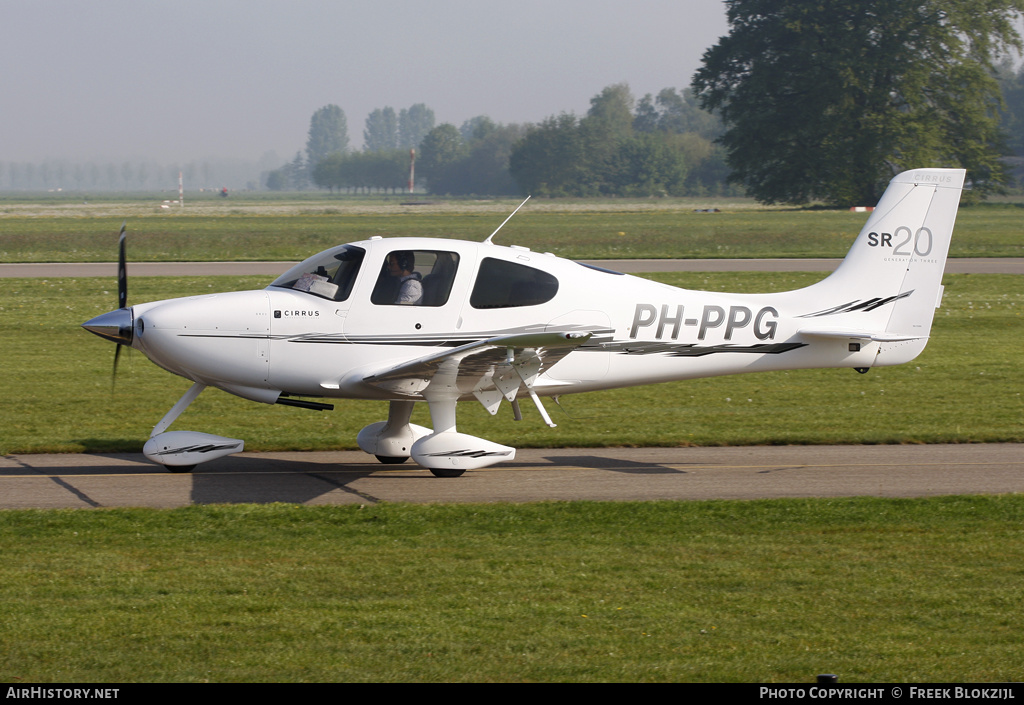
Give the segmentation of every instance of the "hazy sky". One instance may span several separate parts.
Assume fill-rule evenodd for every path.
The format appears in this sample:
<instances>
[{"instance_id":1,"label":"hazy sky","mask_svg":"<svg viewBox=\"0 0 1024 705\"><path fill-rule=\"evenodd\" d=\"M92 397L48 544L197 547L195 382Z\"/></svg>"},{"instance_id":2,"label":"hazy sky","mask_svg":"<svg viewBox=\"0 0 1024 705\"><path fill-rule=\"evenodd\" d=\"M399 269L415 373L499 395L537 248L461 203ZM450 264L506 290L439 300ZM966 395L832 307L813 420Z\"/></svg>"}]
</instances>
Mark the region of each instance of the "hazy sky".
<instances>
[{"instance_id":1,"label":"hazy sky","mask_svg":"<svg viewBox=\"0 0 1024 705\"><path fill-rule=\"evenodd\" d=\"M437 121L456 124L483 113L498 122L535 122L564 111L585 114L591 98L607 85L628 81L636 98L666 87L687 87L704 51L727 32L723 0L360 0L168 0L0 0L0 161L152 159L184 163L195 159L236 157L255 161L272 149L284 161L304 147L311 114L324 104L338 104L347 115L351 145L360 148L365 117L373 109L389 105L398 110L423 101L436 112Z\"/></svg>"}]
</instances>

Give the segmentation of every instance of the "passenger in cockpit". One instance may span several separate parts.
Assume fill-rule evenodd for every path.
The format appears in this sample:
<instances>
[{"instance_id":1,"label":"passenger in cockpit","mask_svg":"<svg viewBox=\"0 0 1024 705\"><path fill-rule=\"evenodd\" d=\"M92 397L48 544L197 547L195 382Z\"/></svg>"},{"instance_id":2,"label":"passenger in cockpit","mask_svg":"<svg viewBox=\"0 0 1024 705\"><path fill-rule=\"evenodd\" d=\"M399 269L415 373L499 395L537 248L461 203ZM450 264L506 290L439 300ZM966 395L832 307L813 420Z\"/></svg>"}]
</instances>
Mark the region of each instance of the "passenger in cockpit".
<instances>
[{"instance_id":1,"label":"passenger in cockpit","mask_svg":"<svg viewBox=\"0 0 1024 705\"><path fill-rule=\"evenodd\" d=\"M404 305L421 305L423 298L423 287L420 273L415 271L415 257L412 251L397 251L389 254L387 260L388 274L399 281L398 291L394 303Z\"/></svg>"}]
</instances>

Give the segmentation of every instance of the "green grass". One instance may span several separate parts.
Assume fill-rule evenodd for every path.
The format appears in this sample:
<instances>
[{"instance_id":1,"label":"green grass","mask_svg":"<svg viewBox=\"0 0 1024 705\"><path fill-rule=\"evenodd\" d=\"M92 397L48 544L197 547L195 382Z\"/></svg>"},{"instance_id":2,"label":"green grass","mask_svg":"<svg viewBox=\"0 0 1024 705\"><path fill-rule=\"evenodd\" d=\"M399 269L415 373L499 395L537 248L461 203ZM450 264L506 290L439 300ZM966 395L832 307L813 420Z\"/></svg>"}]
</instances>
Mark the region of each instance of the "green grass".
<instances>
[{"instance_id":1,"label":"green grass","mask_svg":"<svg viewBox=\"0 0 1024 705\"><path fill-rule=\"evenodd\" d=\"M331 246L377 235L449 237L480 241L492 232L516 204L450 205L435 213L402 208L397 200L370 206L289 203L280 213L272 201L253 208L224 206L213 215L208 208L154 214L152 210L122 205L84 215L68 215L58 209L34 216L0 206L0 262L89 262L116 260L116 235L123 219L128 219L130 261L300 260ZM725 208L721 213L694 213L694 203L661 204L649 210L637 210L643 203L559 203L525 208L505 226L496 241L579 259L597 258L844 257L867 216L846 211L759 209L748 206ZM1024 256L1024 241L1020 236L1023 210L1016 204L987 204L961 208L950 254L954 257Z\"/></svg>"},{"instance_id":2,"label":"green grass","mask_svg":"<svg viewBox=\"0 0 1024 705\"><path fill-rule=\"evenodd\" d=\"M504 505L317 507L282 505L196 506L174 510L0 511L0 682L304 681L811 682L818 672L837 672L842 682L988 682L1020 679L1024 496L980 497ZM547 430L531 410L519 425L469 404L460 407L460 430L522 446L845 442L1024 441L1024 374L1021 370L1023 287L1016 276L949 275L928 350L912 364L859 375L844 369L739 376L563 397L572 419L550 406L560 427ZM79 323L114 306L112 280L5 280L0 288L0 367L6 389L0 407L0 453L139 450L150 429L188 386L136 354L124 357L116 393L109 392L113 346L79 329ZM841 256L865 217L826 211L693 214L680 207L676 213L557 213L512 220L504 240L575 257ZM132 217L132 259L298 259L337 242L379 234L445 234L482 240L504 215L349 216L339 212L274 216ZM382 403L342 402L333 414L258 405L210 389L184 415L180 426L245 438L249 449L352 448L359 427L385 417ZM121 214L77 218L12 216L0 202L0 261L110 261ZM1020 256L1020 209L1007 205L961 209L953 256ZM657 279L692 288L758 292L794 288L818 279L814 274L660 274ZM132 278L132 301L265 286L265 278Z\"/></svg>"},{"instance_id":3,"label":"green grass","mask_svg":"<svg viewBox=\"0 0 1024 705\"><path fill-rule=\"evenodd\" d=\"M1019 679L1024 650L1020 587L1024 574L1024 496L977 497L628 503L309 507L286 505L197 506L174 510L0 511L0 602L0 682L396 681L565 682L812 682L816 673L835 672L842 682L993 682Z\"/></svg>"},{"instance_id":4,"label":"green grass","mask_svg":"<svg viewBox=\"0 0 1024 705\"><path fill-rule=\"evenodd\" d=\"M846 443L1024 442L1024 369L1017 363L1024 344L1024 281L1012 275L947 275L946 294L925 353L912 363L859 375L850 370L808 370L733 376L561 397L562 408L546 403L558 428L547 428L529 404L524 406L525 421L514 423L506 404L495 419L476 403L460 404L459 430L518 447ZM7 279L0 290L0 355L5 391L0 407L0 453L140 451L152 428L190 384L159 369L135 351L123 355L116 390L110 393L114 346L80 329L80 323L115 306L114 282L101 279L40 280ZM354 448L358 429L387 416L384 402L339 401L334 413L256 404L216 390L206 390L174 426L245 439L248 450L304 450ZM762 291L797 288L821 277L814 274L692 273L657 275L658 280L699 289ZM262 287L266 278L135 278L131 282L133 302L207 292ZM418 405L413 421L430 426L426 405Z\"/></svg>"}]
</instances>

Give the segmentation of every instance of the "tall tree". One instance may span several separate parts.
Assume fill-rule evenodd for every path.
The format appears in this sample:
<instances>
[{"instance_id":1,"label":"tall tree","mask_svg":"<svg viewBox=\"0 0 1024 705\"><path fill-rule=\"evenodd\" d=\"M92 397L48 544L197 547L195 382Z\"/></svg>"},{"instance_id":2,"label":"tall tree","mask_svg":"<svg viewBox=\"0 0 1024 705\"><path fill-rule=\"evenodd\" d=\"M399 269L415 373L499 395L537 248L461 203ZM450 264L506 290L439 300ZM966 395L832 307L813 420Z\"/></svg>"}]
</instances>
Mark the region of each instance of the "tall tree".
<instances>
[{"instance_id":1,"label":"tall tree","mask_svg":"<svg viewBox=\"0 0 1024 705\"><path fill-rule=\"evenodd\" d=\"M461 193L492 194L518 194L518 188L509 171L509 161L511 152L516 144L526 133L526 128L516 124L495 124L488 120L477 125L472 138L468 140L469 153L465 161L465 178L462 185Z\"/></svg>"},{"instance_id":2,"label":"tall tree","mask_svg":"<svg viewBox=\"0 0 1024 705\"><path fill-rule=\"evenodd\" d=\"M302 190L308 188L310 181L310 174L309 163L303 163L301 152L297 152L292 161L284 167L287 175L287 188L293 190Z\"/></svg>"},{"instance_id":3,"label":"tall tree","mask_svg":"<svg viewBox=\"0 0 1024 705\"><path fill-rule=\"evenodd\" d=\"M424 104L419 103L401 111L399 115L399 147L407 149L412 148L418 148L425 137L435 127L435 116L433 111Z\"/></svg>"},{"instance_id":4,"label":"tall tree","mask_svg":"<svg viewBox=\"0 0 1024 705\"><path fill-rule=\"evenodd\" d=\"M726 0L730 33L707 51L692 84L705 108L719 110L728 129L720 139L727 152L733 180L744 184L749 192L763 202L800 203L819 198L835 204L874 204L891 176L907 168L930 166L959 166L967 168L976 193L996 188L1005 175L998 157L998 87L993 76L993 61L1004 49L1022 46L1015 24L1024 8L1024 0L751 0Z\"/></svg>"},{"instance_id":5,"label":"tall tree","mask_svg":"<svg viewBox=\"0 0 1024 705\"><path fill-rule=\"evenodd\" d=\"M633 128L635 132L644 133L653 133L660 129L660 118L658 109L655 105L651 94L645 94L637 104L633 124Z\"/></svg>"},{"instance_id":6,"label":"tall tree","mask_svg":"<svg viewBox=\"0 0 1024 705\"><path fill-rule=\"evenodd\" d=\"M720 120L713 113L700 109L691 91L679 92L674 88L665 88L660 91L656 98L648 93L638 102L633 123L634 132L646 133L661 132L676 134L695 133L706 139L714 139L722 133Z\"/></svg>"},{"instance_id":7,"label":"tall tree","mask_svg":"<svg viewBox=\"0 0 1024 705\"><path fill-rule=\"evenodd\" d=\"M312 170L320 160L332 153L344 153L348 151L349 139L345 114L339 106L331 104L318 109L312 116L306 145L307 165L308 170Z\"/></svg>"},{"instance_id":8,"label":"tall tree","mask_svg":"<svg viewBox=\"0 0 1024 705\"><path fill-rule=\"evenodd\" d=\"M1024 157L1024 66L1014 69L1012 62L1007 60L999 67L998 76L1005 104L1001 114L1001 120L1002 128L1006 137L1009 151L1019 157Z\"/></svg>"},{"instance_id":9,"label":"tall tree","mask_svg":"<svg viewBox=\"0 0 1024 705\"><path fill-rule=\"evenodd\" d=\"M530 128L524 138L517 143L510 156L510 171L522 192L542 196L595 195L587 163L587 149L581 132L579 119L572 113L563 113L557 117L553 116Z\"/></svg>"},{"instance_id":10,"label":"tall tree","mask_svg":"<svg viewBox=\"0 0 1024 705\"><path fill-rule=\"evenodd\" d=\"M597 95L591 99L591 107L587 114L586 120L596 127L607 137L613 139L624 139L632 136L634 118L633 113L634 99L626 82L606 87Z\"/></svg>"},{"instance_id":11,"label":"tall tree","mask_svg":"<svg viewBox=\"0 0 1024 705\"><path fill-rule=\"evenodd\" d=\"M586 164L589 180L599 193L618 193L621 180L618 171L621 164L619 160L621 145L632 138L634 117L632 110L635 102L627 83L610 85L591 99L591 108L579 124L580 134L585 151Z\"/></svg>"},{"instance_id":12,"label":"tall tree","mask_svg":"<svg viewBox=\"0 0 1024 705\"><path fill-rule=\"evenodd\" d=\"M429 190L433 193L454 193L452 185L458 177L457 168L460 161L466 155L465 144L457 128L453 125L444 123L429 131L420 143L420 172L426 179Z\"/></svg>"},{"instance_id":13,"label":"tall tree","mask_svg":"<svg viewBox=\"0 0 1024 705\"><path fill-rule=\"evenodd\" d=\"M484 115L480 115L465 121L459 129L461 135L464 140L468 141L476 139L483 139L496 130L499 126L488 116Z\"/></svg>"},{"instance_id":14,"label":"tall tree","mask_svg":"<svg viewBox=\"0 0 1024 705\"><path fill-rule=\"evenodd\" d=\"M387 150L394 150L398 148L398 119L394 109L389 106L380 109L376 109L367 116L364 131L364 147L366 151L373 152Z\"/></svg>"}]
</instances>

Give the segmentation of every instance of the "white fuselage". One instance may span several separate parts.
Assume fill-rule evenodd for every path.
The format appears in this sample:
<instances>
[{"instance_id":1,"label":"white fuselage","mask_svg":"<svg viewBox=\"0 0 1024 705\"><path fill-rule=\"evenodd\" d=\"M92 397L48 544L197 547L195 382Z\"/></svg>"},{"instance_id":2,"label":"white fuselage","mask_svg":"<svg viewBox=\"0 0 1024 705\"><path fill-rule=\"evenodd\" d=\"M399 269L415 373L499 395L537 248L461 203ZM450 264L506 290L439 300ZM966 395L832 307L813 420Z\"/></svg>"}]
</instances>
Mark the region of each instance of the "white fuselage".
<instances>
[{"instance_id":1,"label":"white fuselage","mask_svg":"<svg viewBox=\"0 0 1024 705\"><path fill-rule=\"evenodd\" d=\"M794 310L795 293L747 295L689 291L622 274L598 270L550 255L487 244L417 238L375 239L353 244L366 252L348 295L342 302L281 286L135 305L135 346L159 365L176 374L253 399L272 403L278 394L351 398L405 398L362 383L363 377L385 367L475 341L506 334L579 328L596 332L589 343L566 356L537 380L536 392L547 395L744 372L812 367L868 367L874 363L878 344L864 344L853 350L845 340L806 340L797 333L806 322L796 317L813 311L813 299ZM459 258L446 302L437 306L377 304L370 301L388 253L398 250L452 252ZM483 286L479 264L485 257L541 271L558 282L548 301L502 306L473 304L474 287Z\"/></svg>"}]
</instances>

